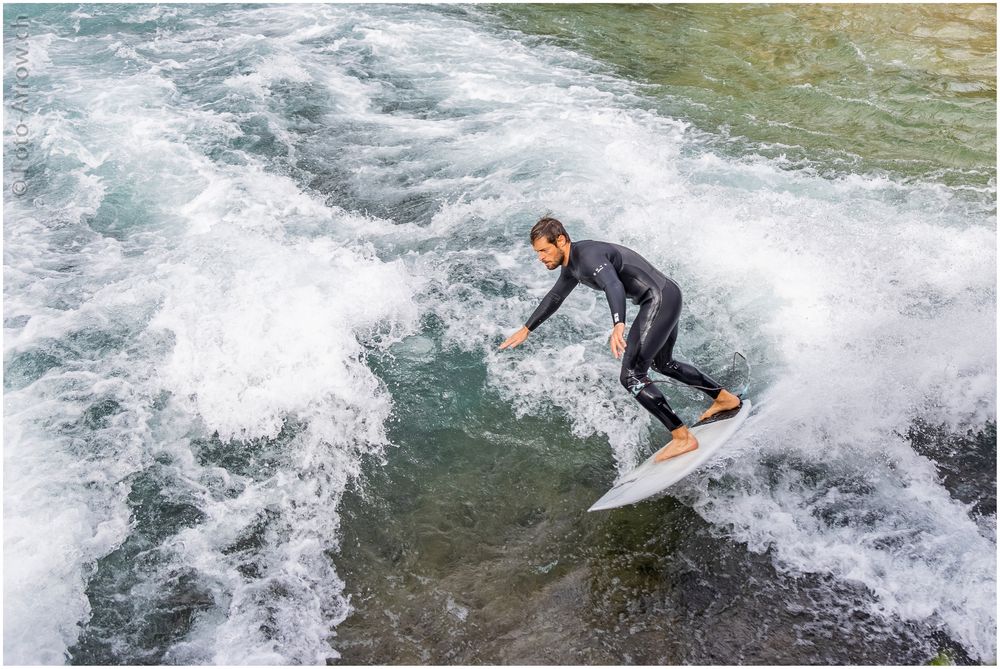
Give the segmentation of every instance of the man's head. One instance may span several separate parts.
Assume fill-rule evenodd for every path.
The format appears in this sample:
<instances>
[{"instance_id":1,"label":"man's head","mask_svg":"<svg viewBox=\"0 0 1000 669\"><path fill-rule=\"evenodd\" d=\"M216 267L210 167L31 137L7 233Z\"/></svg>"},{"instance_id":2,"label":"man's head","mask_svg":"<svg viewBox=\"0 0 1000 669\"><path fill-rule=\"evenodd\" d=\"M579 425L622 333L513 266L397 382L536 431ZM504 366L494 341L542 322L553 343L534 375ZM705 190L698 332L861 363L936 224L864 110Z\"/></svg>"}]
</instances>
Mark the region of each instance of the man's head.
<instances>
[{"instance_id":1,"label":"man's head","mask_svg":"<svg viewBox=\"0 0 1000 669\"><path fill-rule=\"evenodd\" d=\"M531 245L538 255L540 261L550 270L554 269L565 263L570 245L570 239L561 222L554 218L544 217L537 222L532 228L530 234Z\"/></svg>"}]
</instances>

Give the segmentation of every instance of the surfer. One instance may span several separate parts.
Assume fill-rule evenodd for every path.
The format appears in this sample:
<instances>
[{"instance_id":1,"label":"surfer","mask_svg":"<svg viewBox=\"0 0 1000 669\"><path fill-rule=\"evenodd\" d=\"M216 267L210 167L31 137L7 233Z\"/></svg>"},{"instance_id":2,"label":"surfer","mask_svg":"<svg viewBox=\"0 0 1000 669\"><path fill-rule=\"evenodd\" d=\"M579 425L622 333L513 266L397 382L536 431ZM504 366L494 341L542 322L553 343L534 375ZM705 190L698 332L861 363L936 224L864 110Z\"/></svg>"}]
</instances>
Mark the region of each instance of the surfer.
<instances>
[{"instance_id":1,"label":"surfer","mask_svg":"<svg viewBox=\"0 0 1000 669\"><path fill-rule=\"evenodd\" d=\"M704 391L714 402L699 420L739 407L742 401L692 365L673 359L672 354L677 335L682 300L680 288L635 251L616 244L587 240L572 242L561 222L545 216L531 228L530 241L540 260L550 271L561 267L559 278L523 326L500 345L500 349L513 348L522 343L534 329L555 312L579 282L605 292L612 313L613 328L609 343L613 356L622 358L620 381L646 410L666 426L674 439L656 453L655 461L659 462L697 449L699 442L670 407L665 398L648 376L650 367L660 373ZM626 341L623 335L626 296L640 307Z\"/></svg>"}]
</instances>

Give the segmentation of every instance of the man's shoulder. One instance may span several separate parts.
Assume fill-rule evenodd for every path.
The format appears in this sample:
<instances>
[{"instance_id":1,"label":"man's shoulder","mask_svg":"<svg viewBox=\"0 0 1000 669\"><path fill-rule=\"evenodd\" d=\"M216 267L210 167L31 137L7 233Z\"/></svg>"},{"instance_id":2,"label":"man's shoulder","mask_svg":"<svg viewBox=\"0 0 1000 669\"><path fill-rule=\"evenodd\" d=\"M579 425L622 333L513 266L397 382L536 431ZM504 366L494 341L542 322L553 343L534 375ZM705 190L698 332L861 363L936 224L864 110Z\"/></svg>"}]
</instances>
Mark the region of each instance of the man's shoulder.
<instances>
[{"instance_id":1,"label":"man's shoulder","mask_svg":"<svg viewBox=\"0 0 1000 669\"><path fill-rule=\"evenodd\" d=\"M605 241L586 239L573 242L579 249L601 249L615 245Z\"/></svg>"},{"instance_id":2,"label":"man's shoulder","mask_svg":"<svg viewBox=\"0 0 1000 669\"><path fill-rule=\"evenodd\" d=\"M573 243L580 246L579 247L582 252L593 253L603 253L611 251L629 250L625 247L611 242L596 240L581 240Z\"/></svg>"}]
</instances>

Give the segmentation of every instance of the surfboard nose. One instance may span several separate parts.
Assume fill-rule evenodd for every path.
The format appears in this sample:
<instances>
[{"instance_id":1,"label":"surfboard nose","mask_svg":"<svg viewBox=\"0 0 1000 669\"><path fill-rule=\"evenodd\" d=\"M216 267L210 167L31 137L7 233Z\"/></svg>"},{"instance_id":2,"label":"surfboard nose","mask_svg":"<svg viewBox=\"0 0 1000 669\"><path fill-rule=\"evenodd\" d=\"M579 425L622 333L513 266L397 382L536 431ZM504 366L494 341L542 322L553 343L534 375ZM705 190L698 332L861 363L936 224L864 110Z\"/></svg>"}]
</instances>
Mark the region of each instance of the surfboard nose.
<instances>
[{"instance_id":1,"label":"surfboard nose","mask_svg":"<svg viewBox=\"0 0 1000 669\"><path fill-rule=\"evenodd\" d=\"M588 512L612 509L641 501L663 492L667 488L680 480L710 460L746 420L752 408L752 402L744 397L741 406L726 413L725 417L715 417L692 427L691 432L698 438L699 448L659 463L654 461L655 453L616 484L589 508Z\"/></svg>"}]
</instances>

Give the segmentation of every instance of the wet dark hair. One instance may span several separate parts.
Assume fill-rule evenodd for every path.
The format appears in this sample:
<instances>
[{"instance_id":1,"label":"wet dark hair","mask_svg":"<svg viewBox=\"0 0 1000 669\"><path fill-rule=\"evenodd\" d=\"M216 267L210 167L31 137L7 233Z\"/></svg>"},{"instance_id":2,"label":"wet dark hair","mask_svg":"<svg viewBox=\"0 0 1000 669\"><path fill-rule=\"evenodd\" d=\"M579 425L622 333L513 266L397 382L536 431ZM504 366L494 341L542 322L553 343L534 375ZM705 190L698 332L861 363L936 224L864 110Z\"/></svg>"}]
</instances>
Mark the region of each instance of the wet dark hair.
<instances>
[{"instance_id":1,"label":"wet dark hair","mask_svg":"<svg viewBox=\"0 0 1000 669\"><path fill-rule=\"evenodd\" d=\"M546 216L540 219L532 228L530 232L530 242L533 244L538 238L544 238L550 243L555 244L557 239L560 235L564 236L567 242L571 241L569 235L560 221L554 218Z\"/></svg>"}]
</instances>

